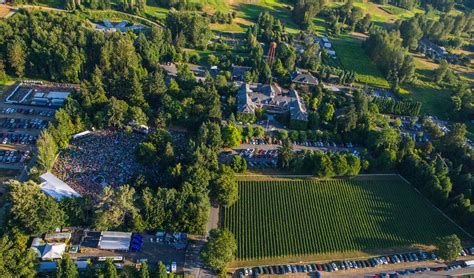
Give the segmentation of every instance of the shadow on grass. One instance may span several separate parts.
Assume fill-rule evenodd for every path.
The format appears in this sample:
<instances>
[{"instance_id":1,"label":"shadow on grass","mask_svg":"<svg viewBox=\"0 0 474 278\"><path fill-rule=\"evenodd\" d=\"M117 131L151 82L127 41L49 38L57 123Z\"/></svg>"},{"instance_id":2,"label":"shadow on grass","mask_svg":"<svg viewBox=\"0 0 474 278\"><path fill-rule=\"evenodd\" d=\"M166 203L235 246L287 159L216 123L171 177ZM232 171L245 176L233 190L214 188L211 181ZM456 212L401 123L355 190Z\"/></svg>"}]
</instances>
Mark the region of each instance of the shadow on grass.
<instances>
[{"instance_id":1,"label":"shadow on grass","mask_svg":"<svg viewBox=\"0 0 474 278\"><path fill-rule=\"evenodd\" d=\"M244 19L255 22L257 21L259 14L266 11L271 13L273 17L280 19L284 25L288 28L298 28L298 25L293 21L290 8L281 6L265 7L261 5L245 3L241 4L237 4L233 5L233 9L240 12L240 16Z\"/></svg>"}]
</instances>

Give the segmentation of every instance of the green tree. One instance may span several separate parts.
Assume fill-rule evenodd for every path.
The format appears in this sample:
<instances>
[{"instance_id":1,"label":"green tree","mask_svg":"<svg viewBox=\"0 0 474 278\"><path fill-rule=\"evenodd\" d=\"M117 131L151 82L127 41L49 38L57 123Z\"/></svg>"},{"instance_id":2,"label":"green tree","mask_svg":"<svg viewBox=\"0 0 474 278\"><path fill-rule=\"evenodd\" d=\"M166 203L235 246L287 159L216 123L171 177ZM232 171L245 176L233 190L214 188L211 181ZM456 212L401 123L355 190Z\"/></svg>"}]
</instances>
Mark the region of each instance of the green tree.
<instances>
[{"instance_id":1,"label":"green tree","mask_svg":"<svg viewBox=\"0 0 474 278\"><path fill-rule=\"evenodd\" d=\"M129 114L129 118L130 122L134 122L135 123L138 125L147 125L148 119L147 115L146 115L140 107L134 106L130 108L128 112Z\"/></svg>"},{"instance_id":2,"label":"green tree","mask_svg":"<svg viewBox=\"0 0 474 278\"><path fill-rule=\"evenodd\" d=\"M245 172L247 168L247 164L245 159L237 155L232 158L231 167L235 172L240 173L245 173Z\"/></svg>"},{"instance_id":3,"label":"green tree","mask_svg":"<svg viewBox=\"0 0 474 278\"><path fill-rule=\"evenodd\" d=\"M443 81L449 69L449 65L447 61L443 59L440 63L439 67L435 70L435 82L439 84Z\"/></svg>"},{"instance_id":4,"label":"green tree","mask_svg":"<svg viewBox=\"0 0 474 278\"><path fill-rule=\"evenodd\" d=\"M218 178L213 182L211 186L212 194L217 204L226 208L234 204L238 199L238 186L235 174L231 167L223 165L220 169Z\"/></svg>"},{"instance_id":5,"label":"green tree","mask_svg":"<svg viewBox=\"0 0 474 278\"><path fill-rule=\"evenodd\" d=\"M106 107L106 114L108 118L108 120L107 124L110 126L118 127L122 127L125 119L126 114L128 110L128 105L125 101L117 99L114 97L112 97Z\"/></svg>"},{"instance_id":6,"label":"green tree","mask_svg":"<svg viewBox=\"0 0 474 278\"><path fill-rule=\"evenodd\" d=\"M5 69L5 65L3 60L0 56L0 83L5 82L7 79L7 77Z\"/></svg>"},{"instance_id":7,"label":"green tree","mask_svg":"<svg viewBox=\"0 0 474 278\"><path fill-rule=\"evenodd\" d=\"M11 66L15 71L15 73L19 78L23 77L25 70L26 57L26 53L24 47L24 42L19 39L15 39L12 43L8 44L8 60Z\"/></svg>"},{"instance_id":8,"label":"green tree","mask_svg":"<svg viewBox=\"0 0 474 278\"><path fill-rule=\"evenodd\" d=\"M148 229L154 231L164 228L166 218L165 203L161 198L160 194L155 193L148 187L142 190L141 198L140 200L142 204L141 206L142 208L141 212Z\"/></svg>"},{"instance_id":9,"label":"green tree","mask_svg":"<svg viewBox=\"0 0 474 278\"><path fill-rule=\"evenodd\" d=\"M335 112L335 110L334 106L330 103L325 102L322 106L320 112L320 116L323 121L330 122L332 119Z\"/></svg>"},{"instance_id":10,"label":"green tree","mask_svg":"<svg viewBox=\"0 0 474 278\"><path fill-rule=\"evenodd\" d=\"M36 255L27 245L27 241L28 237L24 236L20 236L16 238L10 236L5 233L0 239L0 277L10 278L25 277L31 278L36 276Z\"/></svg>"},{"instance_id":11,"label":"green tree","mask_svg":"<svg viewBox=\"0 0 474 278\"><path fill-rule=\"evenodd\" d=\"M204 262L208 267L222 275L225 274L229 263L234 260L237 249L237 244L233 234L229 230L225 229L212 229L209 233L208 240L204 246L201 251L201 256Z\"/></svg>"},{"instance_id":12,"label":"green tree","mask_svg":"<svg viewBox=\"0 0 474 278\"><path fill-rule=\"evenodd\" d=\"M65 222L65 213L60 209L59 204L50 197L45 195L37 184L32 181L28 181L24 183L14 180L9 181L9 193L8 198L11 203L10 212L11 216L10 220L12 226L16 226L26 233L33 234L41 234L53 231L57 228L63 226Z\"/></svg>"},{"instance_id":13,"label":"green tree","mask_svg":"<svg viewBox=\"0 0 474 278\"><path fill-rule=\"evenodd\" d=\"M150 142L141 142L136 148L135 154L136 154L138 161L145 165L148 165L156 163L158 154L158 151L154 144Z\"/></svg>"},{"instance_id":14,"label":"green tree","mask_svg":"<svg viewBox=\"0 0 474 278\"><path fill-rule=\"evenodd\" d=\"M56 278L75 278L79 277L79 274L78 269L76 265L67 254L60 262L58 262L56 270Z\"/></svg>"},{"instance_id":15,"label":"green tree","mask_svg":"<svg viewBox=\"0 0 474 278\"><path fill-rule=\"evenodd\" d=\"M242 139L242 136L240 130L234 124L230 123L222 128L222 138L224 147L233 148L239 146Z\"/></svg>"},{"instance_id":16,"label":"green tree","mask_svg":"<svg viewBox=\"0 0 474 278\"><path fill-rule=\"evenodd\" d=\"M139 272L139 278L150 278L150 273L148 268L148 264L145 262L144 261L141 265Z\"/></svg>"},{"instance_id":17,"label":"green tree","mask_svg":"<svg viewBox=\"0 0 474 278\"><path fill-rule=\"evenodd\" d=\"M105 278L117 278L119 277L117 271L117 270L112 260L108 259L105 264L104 277Z\"/></svg>"},{"instance_id":18,"label":"green tree","mask_svg":"<svg viewBox=\"0 0 474 278\"><path fill-rule=\"evenodd\" d=\"M38 153L37 158L37 162L41 170L48 171L53 167L56 156L58 152L58 147L52 136L46 128L40 134L37 140L37 147Z\"/></svg>"},{"instance_id":19,"label":"green tree","mask_svg":"<svg viewBox=\"0 0 474 278\"><path fill-rule=\"evenodd\" d=\"M280 168L287 169L290 167L290 162L292 161L293 157L293 147L290 141L288 139L283 141L282 145L278 148L278 163Z\"/></svg>"},{"instance_id":20,"label":"green tree","mask_svg":"<svg viewBox=\"0 0 474 278\"><path fill-rule=\"evenodd\" d=\"M157 266L157 270L158 278L167 278L168 275L167 274L166 267L162 261L159 261Z\"/></svg>"},{"instance_id":21,"label":"green tree","mask_svg":"<svg viewBox=\"0 0 474 278\"><path fill-rule=\"evenodd\" d=\"M134 189L127 185L123 185L117 190L112 189L111 187L107 186L98 197L99 200L95 206L95 211L96 215L95 226L98 230L118 229L122 227L133 227L133 222L135 218L139 216L138 210L135 206L135 202L136 198Z\"/></svg>"},{"instance_id":22,"label":"green tree","mask_svg":"<svg viewBox=\"0 0 474 278\"><path fill-rule=\"evenodd\" d=\"M279 133L279 139L283 141L288 139L288 132L285 130L281 130Z\"/></svg>"},{"instance_id":23,"label":"green tree","mask_svg":"<svg viewBox=\"0 0 474 278\"><path fill-rule=\"evenodd\" d=\"M453 234L453 235L446 236L439 239L437 245L437 250L436 252L439 257L443 260L449 262L455 261L457 259L458 255L462 248L461 242L457 235Z\"/></svg>"}]
</instances>

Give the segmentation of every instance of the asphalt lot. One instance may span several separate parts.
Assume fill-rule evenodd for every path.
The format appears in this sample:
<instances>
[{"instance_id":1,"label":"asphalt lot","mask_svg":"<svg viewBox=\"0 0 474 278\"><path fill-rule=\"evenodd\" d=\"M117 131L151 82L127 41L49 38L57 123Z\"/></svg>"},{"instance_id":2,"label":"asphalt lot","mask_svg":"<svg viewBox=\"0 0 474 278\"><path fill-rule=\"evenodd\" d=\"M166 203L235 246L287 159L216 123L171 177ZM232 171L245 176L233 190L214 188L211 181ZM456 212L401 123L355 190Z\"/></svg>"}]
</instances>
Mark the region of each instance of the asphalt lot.
<instances>
[{"instance_id":1,"label":"asphalt lot","mask_svg":"<svg viewBox=\"0 0 474 278\"><path fill-rule=\"evenodd\" d=\"M432 268L441 268L447 265L443 263L434 261L423 261L421 262L412 262L397 264L393 264L383 265L372 268L355 269L333 272L320 272L321 277L355 277L372 277L385 273L388 278L388 274L407 269L413 269L425 267ZM463 268L447 271L429 271L425 272L401 276L398 277L457 277L463 274L474 274L474 267ZM269 278L286 277L317 277L316 273L291 273L284 275L259 275L259 277ZM240 276L236 273L232 276L236 278ZM469 257L463 257L463 260L469 260ZM251 277L250 275L245 277Z\"/></svg>"},{"instance_id":2,"label":"asphalt lot","mask_svg":"<svg viewBox=\"0 0 474 278\"><path fill-rule=\"evenodd\" d=\"M177 272L183 271L185 252L184 250L176 250L172 245L163 243L152 242L151 239L156 237L154 235L142 234L143 240L142 251L138 252L124 251L114 251L95 249L80 253L70 254L70 258L82 258L104 256L123 256L125 260L125 264L133 264L137 262L137 260L146 259L148 264L151 269L156 269L158 261L161 261L165 264L169 264L172 262L177 262Z\"/></svg>"},{"instance_id":3,"label":"asphalt lot","mask_svg":"<svg viewBox=\"0 0 474 278\"><path fill-rule=\"evenodd\" d=\"M55 109L47 107L10 104L1 102L0 105L0 153L1 151L0 169L7 169L23 171L25 166L36 151L35 141L41 130L47 126L48 122L54 119ZM16 157L14 161L3 159L6 157L6 153L10 154L14 151L13 157ZM25 157L20 160L23 156Z\"/></svg>"}]
</instances>

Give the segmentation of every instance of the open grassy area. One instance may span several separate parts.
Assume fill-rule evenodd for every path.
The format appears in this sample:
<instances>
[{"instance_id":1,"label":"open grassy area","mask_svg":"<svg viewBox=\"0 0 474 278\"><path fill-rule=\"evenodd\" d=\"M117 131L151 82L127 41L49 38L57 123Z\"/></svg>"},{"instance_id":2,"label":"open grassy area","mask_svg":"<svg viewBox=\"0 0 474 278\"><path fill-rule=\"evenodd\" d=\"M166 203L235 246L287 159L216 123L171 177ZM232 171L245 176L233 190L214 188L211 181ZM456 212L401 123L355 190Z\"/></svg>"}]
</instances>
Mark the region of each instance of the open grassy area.
<instances>
[{"instance_id":1,"label":"open grassy area","mask_svg":"<svg viewBox=\"0 0 474 278\"><path fill-rule=\"evenodd\" d=\"M223 210L221 222L222 226L228 228L235 234L238 244L237 257L239 261L256 260L265 260L269 258L316 258L330 254L348 255L375 254L403 247L410 247L418 244L431 245L438 237L455 233L465 240L470 239L409 185L396 176L363 178L326 180L300 179L260 180L253 181L245 180L239 182L239 201L229 208Z\"/></svg>"},{"instance_id":2,"label":"open grassy area","mask_svg":"<svg viewBox=\"0 0 474 278\"><path fill-rule=\"evenodd\" d=\"M411 11L393 6L394 5L384 5L378 4L371 2L354 2L354 6L362 9L364 13L369 13L371 16L373 21L377 23L392 23L399 19L413 17L417 13L422 13L423 10L416 8ZM327 5L330 7L336 7L340 6L344 4L343 2L332 2Z\"/></svg>"},{"instance_id":3,"label":"open grassy area","mask_svg":"<svg viewBox=\"0 0 474 278\"><path fill-rule=\"evenodd\" d=\"M427 114L436 116L442 119L447 118L447 110L449 107L450 98L451 94L449 90L442 88L433 82L433 70L439 66L424 58L415 55L414 58L416 69L417 80L411 84L406 84L402 85L402 90L399 96L404 99L410 99L414 101L418 101L422 103L421 114Z\"/></svg>"},{"instance_id":4,"label":"open grassy area","mask_svg":"<svg viewBox=\"0 0 474 278\"><path fill-rule=\"evenodd\" d=\"M204 12L212 13L219 11L225 13L236 12L236 17L231 24L211 24L211 29L216 31L239 32L245 31L248 26L255 23L260 13L267 11L281 20L284 24L288 32L292 33L296 33L300 31L296 23L292 20L292 16L289 7L290 5L283 0L201 0L190 0L190 2L202 3ZM147 5L146 14L159 20L164 19L169 10L168 9L159 7L155 0L148 0Z\"/></svg>"},{"instance_id":5,"label":"open grassy area","mask_svg":"<svg viewBox=\"0 0 474 278\"><path fill-rule=\"evenodd\" d=\"M388 88L389 84L380 71L367 55L362 47L361 48L362 41L348 35L344 35L337 38L331 39L338 58L343 66L348 70L352 70L356 72L356 81L363 84L367 84L373 86Z\"/></svg>"}]
</instances>

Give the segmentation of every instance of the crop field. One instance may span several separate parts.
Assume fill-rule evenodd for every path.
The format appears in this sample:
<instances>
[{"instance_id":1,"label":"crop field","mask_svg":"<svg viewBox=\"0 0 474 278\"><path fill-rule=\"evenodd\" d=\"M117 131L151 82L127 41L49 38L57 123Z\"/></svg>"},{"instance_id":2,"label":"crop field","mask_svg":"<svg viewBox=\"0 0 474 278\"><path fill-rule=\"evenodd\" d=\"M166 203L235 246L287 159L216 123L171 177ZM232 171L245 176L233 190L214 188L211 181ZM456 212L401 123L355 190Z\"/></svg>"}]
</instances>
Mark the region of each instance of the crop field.
<instances>
[{"instance_id":1,"label":"crop field","mask_svg":"<svg viewBox=\"0 0 474 278\"><path fill-rule=\"evenodd\" d=\"M362 40L346 35L331 39L336 54L344 68L348 70L353 70L356 74L356 81L360 83L378 87L388 88L389 84L380 71L367 55L362 47Z\"/></svg>"},{"instance_id":2,"label":"crop field","mask_svg":"<svg viewBox=\"0 0 474 278\"><path fill-rule=\"evenodd\" d=\"M378 252L386 252L390 249L410 247L419 244L431 244L440 236L456 233L465 240L467 236L438 211L410 186L394 175L389 177L359 178L348 180L332 180L320 181L308 179L254 180L239 181L240 198L237 203L222 212L221 225L234 233L238 242L238 261L261 260L272 258L293 258L333 254L374 254Z\"/></svg>"}]
</instances>

